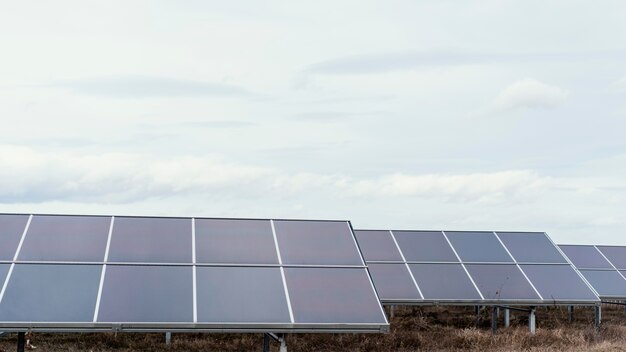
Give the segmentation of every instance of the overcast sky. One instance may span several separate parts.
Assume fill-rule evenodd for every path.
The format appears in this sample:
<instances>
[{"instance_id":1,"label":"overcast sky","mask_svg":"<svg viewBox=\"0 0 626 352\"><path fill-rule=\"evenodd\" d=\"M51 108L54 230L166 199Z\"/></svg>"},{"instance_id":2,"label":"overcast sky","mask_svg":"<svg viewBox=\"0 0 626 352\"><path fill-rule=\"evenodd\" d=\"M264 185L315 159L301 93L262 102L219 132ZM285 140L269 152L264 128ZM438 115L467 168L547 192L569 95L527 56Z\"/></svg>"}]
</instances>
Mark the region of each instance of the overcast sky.
<instances>
[{"instance_id":1,"label":"overcast sky","mask_svg":"<svg viewBox=\"0 0 626 352\"><path fill-rule=\"evenodd\" d=\"M349 219L355 228L405 229L532 230L548 232L559 243L626 243L626 2L562 0L424 1L196 1L7 1L0 12L0 212Z\"/></svg>"}]
</instances>

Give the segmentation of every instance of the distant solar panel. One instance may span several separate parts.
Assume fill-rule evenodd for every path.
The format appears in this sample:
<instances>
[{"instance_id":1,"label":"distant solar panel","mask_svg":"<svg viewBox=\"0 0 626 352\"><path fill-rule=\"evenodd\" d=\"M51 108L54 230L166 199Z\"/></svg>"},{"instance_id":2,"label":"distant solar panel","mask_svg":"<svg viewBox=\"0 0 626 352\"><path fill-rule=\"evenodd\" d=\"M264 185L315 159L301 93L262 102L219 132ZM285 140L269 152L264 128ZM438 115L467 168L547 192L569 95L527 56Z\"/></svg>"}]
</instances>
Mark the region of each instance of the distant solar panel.
<instances>
[{"instance_id":1,"label":"distant solar panel","mask_svg":"<svg viewBox=\"0 0 626 352\"><path fill-rule=\"evenodd\" d=\"M595 293L561 253L545 233L469 231L392 231L356 230L355 234L368 265L381 300L388 304L510 304L521 305L576 304L595 305L600 301ZM409 276L403 268L403 264L409 269Z\"/></svg>"},{"instance_id":2,"label":"distant solar panel","mask_svg":"<svg viewBox=\"0 0 626 352\"><path fill-rule=\"evenodd\" d=\"M626 299L626 274L617 269L626 261L623 256L626 256L626 247L612 246L576 245L559 245L559 247L571 261L575 267L585 278L601 298L610 299Z\"/></svg>"},{"instance_id":3,"label":"distant solar panel","mask_svg":"<svg viewBox=\"0 0 626 352\"><path fill-rule=\"evenodd\" d=\"M386 332L389 326L348 221L273 220L37 215L0 215L0 328L4 331L31 329L38 331L86 331L101 330L158 331L319 332Z\"/></svg>"}]
</instances>

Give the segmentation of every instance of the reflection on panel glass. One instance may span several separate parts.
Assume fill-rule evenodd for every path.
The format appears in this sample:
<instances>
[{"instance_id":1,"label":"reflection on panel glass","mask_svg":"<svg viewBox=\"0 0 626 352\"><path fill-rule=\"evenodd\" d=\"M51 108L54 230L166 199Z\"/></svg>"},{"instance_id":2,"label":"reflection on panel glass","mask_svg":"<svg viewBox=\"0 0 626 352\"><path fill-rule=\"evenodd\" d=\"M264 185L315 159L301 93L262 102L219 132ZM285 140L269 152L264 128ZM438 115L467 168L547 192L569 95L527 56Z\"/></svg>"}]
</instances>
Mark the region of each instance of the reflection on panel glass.
<instances>
[{"instance_id":1,"label":"reflection on panel glass","mask_svg":"<svg viewBox=\"0 0 626 352\"><path fill-rule=\"evenodd\" d=\"M0 214L0 260L13 260L19 243L26 226L29 216L25 215L8 215Z\"/></svg>"},{"instance_id":2,"label":"reflection on panel glass","mask_svg":"<svg viewBox=\"0 0 626 352\"><path fill-rule=\"evenodd\" d=\"M542 296L544 300L591 300L596 301L598 298L570 265L522 265L521 267L529 279Z\"/></svg>"},{"instance_id":3,"label":"reflection on panel glass","mask_svg":"<svg viewBox=\"0 0 626 352\"><path fill-rule=\"evenodd\" d=\"M195 219L196 245L196 259L198 263L278 264L278 259L270 221L266 220L209 219Z\"/></svg>"},{"instance_id":4,"label":"reflection on panel glass","mask_svg":"<svg viewBox=\"0 0 626 352\"><path fill-rule=\"evenodd\" d=\"M386 319L381 310L379 302L369 280L366 269L362 268L286 268L285 273L295 321L297 323L385 323Z\"/></svg>"},{"instance_id":5,"label":"reflection on panel glass","mask_svg":"<svg viewBox=\"0 0 626 352\"><path fill-rule=\"evenodd\" d=\"M500 242L492 232L476 232L446 231L446 235L455 249L462 261L467 262L511 262L513 261Z\"/></svg>"},{"instance_id":6,"label":"reflection on panel glass","mask_svg":"<svg viewBox=\"0 0 626 352\"><path fill-rule=\"evenodd\" d=\"M72 216L46 216L34 215L19 254L18 260L35 261L76 261L99 262L103 261L105 253L111 219L110 217Z\"/></svg>"},{"instance_id":7,"label":"reflection on panel glass","mask_svg":"<svg viewBox=\"0 0 626 352\"><path fill-rule=\"evenodd\" d=\"M290 323L290 319L287 302L281 275L279 268L248 267L197 267L197 313L199 322L254 323Z\"/></svg>"},{"instance_id":8,"label":"reflection on panel glass","mask_svg":"<svg viewBox=\"0 0 626 352\"><path fill-rule=\"evenodd\" d=\"M410 267L425 299L440 300L481 300L480 296L467 274L460 264L410 264Z\"/></svg>"},{"instance_id":9,"label":"reflection on panel glass","mask_svg":"<svg viewBox=\"0 0 626 352\"><path fill-rule=\"evenodd\" d=\"M160 263L192 263L192 224L191 219L167 218L148 218L116 217L113 229L108 260L112 262L137 262Z\"/></svg>"},{"instance_id":10,"label":"reflection on panel glass","mask_svg":"<svg viewBox=\"0 0 626 352\"><path fill-rule=\"evenodd\" d=\"M366 261L402 261L402 258L392 237L390 231L372 231L356 230L355 233L359 246Z\"/></svg>"},{"instance_id":11,"label":"reflection on panel glass","mask_svg":"<svg viewBox=\"0 0 626 352\"><path fill-rule=\"evenodd\" d=\"M290 221L282 220L274 222L283 264L326 265L363 265L360 255L350 228L348 222L332 221Z\"/></svg>"},{"instance_id":12,"label":"reflection on panel glass","mask_svg":"<svg viewBox=\"0 0 626 352\"><path fill-rule=\"evenodd\" d=\"M470 264L472 265L465 265L471 276L486 300L539 300L540 298L516 265L496 264Z\"/></svg>"},{"instance_id":13,"label":"reflection on panel glass","mask_svg":"<svg viewBox=\"0 0 626 352\"><path fill-rule=\"evenodd\" d=\"M561 249L574 265L577 269L614 269L611 265L594 246L570 245L559 245Z\"/></svg>"},{"instance_id":14,"label":"reflection on panel glass","mask_svg":"<svg viewBox=\"0 0 626 352\"><path fill-rule=\"evenodd\" d=\"M368 267L380 299L383 301L388 300L421 300L421 297L413 281L405 264L369 264Z\"/></svg>"},{"instance_id":15,"label":"reflection on panel glass","mask_svg":"<svg viewBox=\"0 0 626 352\"><path fill-rule=\"evenodd\" d=\"M626 297L626 281L616 270L580 270L581 273L601 297Z\"/></svg>"},{"instance_id":16,"label":"reflection on panel glass","mask_svg":"<svg viewBox=\"0 0 626 352\"><path fill-rule=\"evenodd\" d=\"M13 271L0 306L0 321L41 322L91 322L93 318L102 267L101 265L67 265L35 264L16 264Z\"/></svg>"},{"instance_id":17,"label":"reflection on panel glass","mask_svg":"<svg viewBox=\"0 0 626 352\"><path fill-rule=\"evenodd\" d=\"M192 301L192 266L141 266L107 265L98 317L98 322L193 322Z\"/></svg>"},{"instance_id":18,"label":"reflection on panel glass","mask_svg":"<svg viewBox=\"0 0 626 352\"><path fill-rule=\"evenodd\" d=\"M616 268L620 270L626 269L626 247L618 246L598 246L597 248L601 251Z\"/></svg>"},{"instance_id":19,"label":"reflection on panel glass","mask_svg":"<svg viewBox=\"0 0 626 352\"><path fill-rule=\"evenodd\" d=\"M410 261L457 262L458 259L441 231L393 231L394 235L406 260Z\"/></svg>"},{"instance_id":20,"label":"reflection on panel glass","mask_svg":"<svg viewBox=\"0 0 626 352\"><path fill-rule=\"evenodd\" d=\"M12 264L4 263L0 263L0 283L3 284L4 284L6 277L7 274L11 265Z\"/></svg>"},{"instance_id":21,"label":"reflection on panel glass","mask_svg":"<svg viewBox=\"0 0 626 352\"><path fill-rule=\"evenodd\" d=\"M568 263L561 254L556 247L547 237L544 233L532 232L534 233L514 232L498 232L497 234L512 255L518 263L524 262L527 263Z\"/></svg>"}]
</instances>

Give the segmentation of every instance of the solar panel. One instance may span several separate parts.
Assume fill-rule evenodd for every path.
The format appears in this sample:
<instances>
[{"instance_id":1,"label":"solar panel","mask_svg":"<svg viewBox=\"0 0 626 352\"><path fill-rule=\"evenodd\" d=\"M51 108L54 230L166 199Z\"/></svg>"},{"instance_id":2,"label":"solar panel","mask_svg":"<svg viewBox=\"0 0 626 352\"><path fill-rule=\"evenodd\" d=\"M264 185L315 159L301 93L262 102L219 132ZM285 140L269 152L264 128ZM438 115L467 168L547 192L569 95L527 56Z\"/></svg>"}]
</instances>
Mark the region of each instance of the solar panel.
<instances>
[{"instance_id":1,"label":"solar panel","mask_svg":"<svg viewBox=\"0 0 626 352\"><path fill-rule=\"evenodd\" d=\"M10 215L0 214L0 260L9 261L13 260L17 248L29 218L29 216L23 215Z\"/></svg>"},{"instance_id":2,"label":"solar panel","mask_svg":"<svg viewBox=\"0 0 626 352\"><path fill-rule=\"evenodd\" d=\"M572 245L560 245L559 247L571 261L577 269L613 269L612 265L608 261L594 246Z\"/></svg>"},{"instance_id":3,"label":"solar panel","mask_svg":"<svg viewBox=\"0 0 626 352\"><path fill-rule=\"evenodd\" d=\"M623 270L626 269L626 247L618 246L595 246L610 262L613 266L619 270Z\"/></svg>"},{"instance_id":4,"label":"solar panel","mask_svg":"<svg viewBox=\"0 0 626 352\"><path fill-rule=\"evenodd\" d=\"M375 285L383 302L391 304L512 304L521 305L576 304L595 305L599 299L583 278L566 259L545 233L529 232L447 231L390 231L356 230L355 234L368 265ZM404 264L411 270L409 276L402 269ZM397 256L390 243L396 244Z\"/></svg>"},{"instance_id":5,"label":"solar panel","mask_svg":"<svg viewBox=\"0 0 626 352\"><path fill-rule=\"evenodd\" d=\"M416 286L406 265L395 263L384 263L380 264L369 264L368 267L373 280L377 285L377 289L380 299L384 301L396 301L419 300L422 298Z\"/></svg>"},{"instance_id":6,"label":"solar panel","mask_svg":"<svg viewBox=\"0 0 626 352\"><path fill-rule=\"evenodd\" d=\"M565 254L601 298L610 299L626 299L626 273L618 271L619 267L625 262L622 256L626 255L626 247L610 246L578 245L559 245L559 247Z\"/></svg>"},{"instance_id":7,"label":"solar panel","mask_svg":"<svg viewBox=\"0 0 626 352\"><path fill-rule=\"evenodd\" d=\"M425 300L439 300L443 301L450 300L481 300L480 294L463 268L461 264L452 264L431 263L427 264L409 264L411 270L415 279L418 283Z\"/></svg>"},{"instance_id":8,"label":"solar panel","mask_svg":"<svg viewBox=\"0 0 626 352\"><path fill-rule=\"evenodd\" d=\"M90 331L95 330L156 331L323 332L387 332L389 325L348 221L337 221L166 218L162 217L123 217L39 215L0 215L0 286L0 328L4 331L31 329L38 331Z\"/></svg>"}]
</instances>

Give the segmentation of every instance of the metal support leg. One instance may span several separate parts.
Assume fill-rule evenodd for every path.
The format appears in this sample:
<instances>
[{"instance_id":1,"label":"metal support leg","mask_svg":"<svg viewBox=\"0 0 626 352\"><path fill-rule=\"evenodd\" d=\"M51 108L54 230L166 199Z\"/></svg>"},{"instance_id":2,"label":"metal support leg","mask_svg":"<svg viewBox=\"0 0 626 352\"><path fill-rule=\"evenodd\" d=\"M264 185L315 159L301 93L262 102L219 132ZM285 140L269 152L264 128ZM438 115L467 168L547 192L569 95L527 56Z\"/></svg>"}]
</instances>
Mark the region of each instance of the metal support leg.
<instances>
[{"instance_id":1,"label":"metal support leg","mask_svg":"<svg viewBox=\"0 0 626 352\"><path fill-rule=\"evenodd\" d=\"M599 329L601 325L602 315L602 308L599 304L598 306L595 306L595 325L596 329Z\"/></svg>"},{"instance_id":2,"label":"metal support leg","mask_svg":"<svg viewBox=\"0 0 626 352\"><path fill-rule=\"evenodd\" d=\"M572 323L574 319L574 306L568 306L568 311L569 323Z\"/></svg>"},{"instance_id":3,"label":"metal support leg","mask_svg":"<svg viewBox=\"0 0 626 352\"><path fill-rule=\"evenodd\" d=\"M18 332L17 348L17 352L24 352L25 344L25 333L23 332Z\"/></svg>"},{"instance_id":4,"label":"metal support leg","mask_svg":"<svg viewBox=\"0 0 626 352\"><path fill-rule=\"evenodd\" d=\"M529 332L534 335L536 331L536 308L534 307L530 307L529 317L528 322L529 328Z\"/></svg>"},{"instance_id":5,"label":"metal support leg","mask_svg":"<svg viewBox=\"0 0 626 352\"><path fill-rule=\"evenodd\" d=\"M492 316L491 323L492 333L495 334L496 334L498 325L498 309L497 307L493 307L492 310Z\"/></svg>"},{"instance_id":6,"label":"metal support leg","mask_svg":"<svg viewBox=\"0 0 626 352\"><path fill-rule=\"evenodd\" d=\"M171 343L171 332L166 332L165 335L165 341L166 345L170 345Z\"/></svg>"},{"instance_id":7,"label":"metal support leg","mask_svg":"<svg viewBox=\"0 0 626 352\"><path fill-rule=\"evenodd\" d=\"M504 310L504 326L508 328L509 326L510 328L510 309L506 308Z\"/></svg>"},{"instance_id":8,"label":"metal support leg","mask_svg":"<svg viewBox=\"0 0 626 352\"><path fill-rule=\"evenodd\" d=\"M391 305L390 308L390 318L393 319L394 317L394 312L395 308L394 310L395 306L393 305Z\"/></svg>"},{"instance_id":9,"label":"metal support leg","mask_svg":"<svg viewBox=\"0 0 626 352\"><path fill-rule=\"evenodd\" d=\"M270 352L270 337L268 334L264 334L263 341L263 352Z\"/></svg>"},{"instance_id":10,"label":"metal support leg","mask_svg":"<svg viewBox=\"0 0 626 352\"><path fill-rule=\"evenodd\" d=\"M626 301L622 302L624 303L624 312L626 315Z\"/></svg>"},{"instance_id":11,"label":"metal support leg","mask_svg":"<svg viewBox=\"0 0 626 352\"><path fill-rule=\"evenodd\" d=\"M279 352L287 352L287 347L286 343L285 336L284 334L281 334L279 339L280 341L280 345Z\"/></svg>"},{"instance_id":12,"label":"metal support leg","mask_svg":"<svg viewBox=\"0 0 626 352\"><path fill-rule=\"evenodd\" d=\"M477 316L480 312L480 306L475 306L475 313Z\"/></svg>"}]
</instances>

